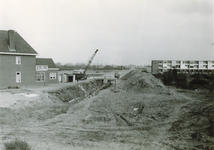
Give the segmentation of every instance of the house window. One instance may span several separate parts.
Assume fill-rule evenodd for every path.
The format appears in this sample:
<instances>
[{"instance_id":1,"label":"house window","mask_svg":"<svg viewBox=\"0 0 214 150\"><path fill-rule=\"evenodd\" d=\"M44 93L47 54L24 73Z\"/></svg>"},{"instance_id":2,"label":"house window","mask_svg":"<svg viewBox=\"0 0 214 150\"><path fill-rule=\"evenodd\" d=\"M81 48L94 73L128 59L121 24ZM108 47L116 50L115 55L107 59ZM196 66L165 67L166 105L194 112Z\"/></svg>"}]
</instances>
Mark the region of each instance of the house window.
<instances>
[{"instance_id":1,"label":"house window","mask_svg":"<svg viewBox=\"0 0 214 150\"><path fill-rule=\"evenodd\" d=\"M21 56L16 56L16 64L21 64Z\"/></svg>"},{"instance_id":2,"label":"house window","mask_svg":"<svg viewBox=\"0 0 214 150\"><path fill-rule=\"evenodd\" d=\"M38 70L42 70L42 66L38 66Z\"/></svg>"},{"instance_id":3,"label":"house window","mask_svg":"<svg viewBox=\"0 0 214 150\"><path fill-rule=\"evenodd\" d=\"M56 73L50 73L50 78L51 80L55 80L56 78Z\"/></svg>"},{"instance_id":4,"label":"house window","mask_svg":"<svg viewBox=\"0 0 214 150\"><path fill-rule=\"evenodd\" d=\"M19 83L21 82L21 72L16 72L16 82Z\"/></svg>"},{"instance_id":5,"label":"house window","mask_svg":"<svg viewBox=\"0 0 214 150\"><path fill-rule=\"evenodd\" d=\"M36 75L36 82L44 82L45 78L45 73L43 72L37 72Z\"/></svg>"},{"instance_id":6,"label":"house window","mask_svg":"<svg viewBox=\"0 0 214 150\"><path fill-rule=\"evenodd\" d=\"M43 70L48 70L48 66L46 64L44 67L43 65Z\"/></svg>"},{"instance_id":7,"label":"house window","mask_svg":"<svg viewBox=\"0 0 214 150\"><path fill-rule=\"evenodd\" d=\"M42 66L44 65L37 65L36 67L36 71L47 71L48 70L48 66L46 65Z\"/></svg>"}]
</instances>

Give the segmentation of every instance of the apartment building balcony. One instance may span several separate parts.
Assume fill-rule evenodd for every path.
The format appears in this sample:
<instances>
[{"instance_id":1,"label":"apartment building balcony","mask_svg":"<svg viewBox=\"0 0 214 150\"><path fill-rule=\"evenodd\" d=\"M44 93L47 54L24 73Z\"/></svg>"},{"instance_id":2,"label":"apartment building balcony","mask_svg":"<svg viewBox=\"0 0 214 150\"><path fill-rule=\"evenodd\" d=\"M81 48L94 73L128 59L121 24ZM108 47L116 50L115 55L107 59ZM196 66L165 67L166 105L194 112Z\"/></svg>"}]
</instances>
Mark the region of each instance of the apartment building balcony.
<instances>
[{"instance_id":1,"label":"apartment building balcony","mask_svg":"<svg viewBox=\"0 0 214 150\"><path fill-rule=\"evenodd\" d=\"M214 69L214 65L208 65L208 69Z\"/></svg>"},{"instance_id":2,"label":"apartment building balcony","mask_svg":"<svg viewBox=\"0 0 214 150\"><path fill-rule=\"evenodd\" d=\"M208 61L208 65L211 66L209 65L214 65L214 61Z\"/></svg>"},{"instance_id":3,"label":"apartment building balcony","mask_svg":"<svg viewBox=\"0 0 214 150\"><path fill-rule=\"evenodd\" d=\"M207 65L208 63L208 61L203 61L202 64Z\"/></svg>"},{"instance_id":4,"label":"apartment building balcony","mask_svg":"<svg viewBox=\"0 0 214 150\"><path fill-rule=\"evenodd\" d=\"M189 63L194 65L195 64L199 64L199 61L189 61L191 62Z\"/></svg>"},{"instance_id":5,"label":"apartment building balcony","mask_svg":"<svg viewBox=\"0 0 214 150\"><path fill-rule=\"evenodd\" d=\"M183 61L183 64L189 64L189 61Z\"/></svg>"},{"instance_id":6,"label":"apartment building balcony","mask_svg":"<svg viewBox=\"0 0 214 150\"><path fill-rule=\"evenodd\" d=\"M194 65L198 66L200 64L188 64L191 66L196 66Z\"/></svg>"}]
</instances>

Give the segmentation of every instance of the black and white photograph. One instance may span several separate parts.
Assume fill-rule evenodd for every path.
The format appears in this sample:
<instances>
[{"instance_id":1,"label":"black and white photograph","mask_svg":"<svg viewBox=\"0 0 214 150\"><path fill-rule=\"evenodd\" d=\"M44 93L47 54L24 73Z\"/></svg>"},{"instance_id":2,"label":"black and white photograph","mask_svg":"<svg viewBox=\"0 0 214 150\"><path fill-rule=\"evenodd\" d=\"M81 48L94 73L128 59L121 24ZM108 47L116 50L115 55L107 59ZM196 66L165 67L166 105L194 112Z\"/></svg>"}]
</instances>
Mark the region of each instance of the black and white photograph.
<instances>
[{"instance_id":1,"label":"black and white photograph","mask_svg":"<svg viewBox=\"0 0 214 150\"><path fill-rule=\"evenodd\" d=\"M214 0L0 0L0 150L214 150L214 19Z\"/></svg>"}]
</instances>

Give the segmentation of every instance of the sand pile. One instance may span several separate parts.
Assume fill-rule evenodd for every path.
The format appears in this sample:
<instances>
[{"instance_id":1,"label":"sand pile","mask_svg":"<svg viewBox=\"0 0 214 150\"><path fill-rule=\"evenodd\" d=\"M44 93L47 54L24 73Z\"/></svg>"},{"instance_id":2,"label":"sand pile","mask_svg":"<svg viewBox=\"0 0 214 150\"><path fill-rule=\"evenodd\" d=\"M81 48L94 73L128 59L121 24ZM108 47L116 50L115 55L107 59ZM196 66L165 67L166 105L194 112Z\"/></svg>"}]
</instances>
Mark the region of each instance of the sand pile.
<instances>
[{"instance_id":1,"label":"sand pile","mask_svg":"<svg viewBox=\"0 0 214 150\"><path fill-rule=\"evenodd\" d=\"M126 80L124 87L127 90L131 90L137 92L156 92L160 93L164 92L168 92L167 87L165 87L161 80L160 80L156 78L151 74L150 73L142 72L139 70L133 70L131 71L121 78L122 80Z\"/></svg>"}]
</instances>

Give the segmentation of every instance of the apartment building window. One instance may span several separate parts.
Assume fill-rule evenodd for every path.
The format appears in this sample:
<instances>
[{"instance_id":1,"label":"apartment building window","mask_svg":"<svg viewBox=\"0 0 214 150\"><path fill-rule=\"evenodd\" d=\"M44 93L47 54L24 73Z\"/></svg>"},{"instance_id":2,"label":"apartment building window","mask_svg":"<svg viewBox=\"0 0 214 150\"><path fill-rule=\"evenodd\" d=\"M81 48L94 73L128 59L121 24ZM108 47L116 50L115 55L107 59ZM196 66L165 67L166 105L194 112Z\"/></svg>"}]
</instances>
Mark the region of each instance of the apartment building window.
<instances>
[{"instance_id":1,"label":"apartment building window","mask_svg":"<svg viewBox=\"0 0 214 150\"><path fill-rule=\"evenodd\" d=\"M56 78L56 73L50 73L50 78L51 80L55 80Z\"/></svg>"},{"instance_id":2,"label":"apartment building window","mask_svg":"<svg viewBox=\"0 0 214 150\"><path fill-rule=\"evenodd\" d=\"M189 68L189 65L185 65L185 68Z\"/></svg>"},{"instance_id":3,"label":"apartment building window","mask_svg":"<svg viewBox=\"0 0 214 150\"><path fill-rule=\"evenodd\" d=\"M174 67L179 68L180 68L180 65L177 65Z\"/></svg>"},{"instance_id":4,"label":"apartment building window","mask_svg":"<svg viewBox=\"0 0 214 150\"><path fill-rule=\"evenodd\" d=\"M36 75L36 82L44 82L45 78L45 73L43 72L37 72Z\"/></svg>"},{"instance_id":5,"label":"apartment building window","mask_svg":"<svg viewBox=\"0 0 214 150\"><path fill-rule=\"evenodd\" d=\"M16 72L16 82L19 83L21 82L21 72Z\"/></svg>"},{"instance_id":6,"label":"apartment building window","mask_svg":"<svg viewBox=\"0 0 214 150\"><path fill-rule=\"evenodd\" d=\"M16 64L21 64L21 56L16 56Z\"/></svg>"},{"instance_id":7,"label":"apartment building window","mask_svg":"<svg viewBox=\"0 0 214 150\"><path fill-rule=\"evenodd\" d=\"M181 61L177 61L175 62L179 64L180 62Z\"/></svg>"}]
</instances>

